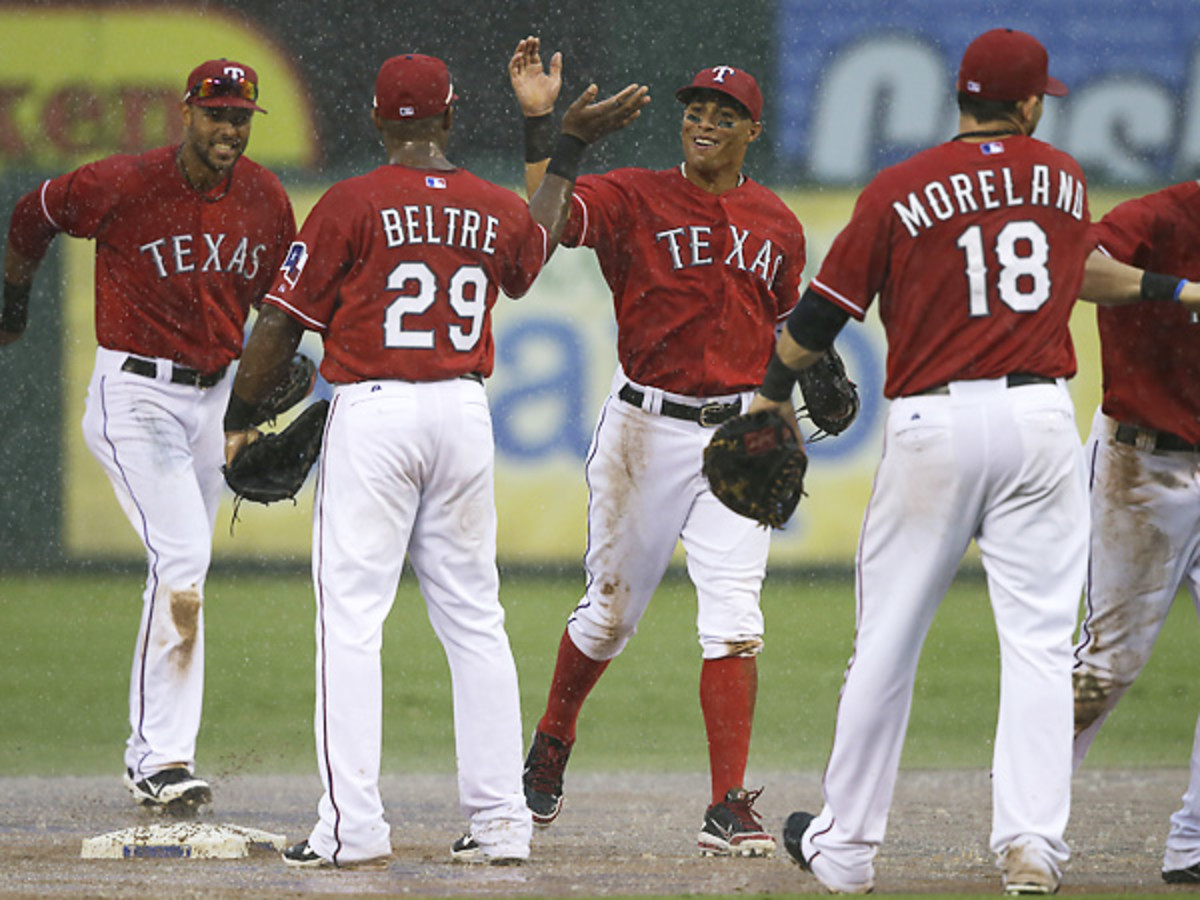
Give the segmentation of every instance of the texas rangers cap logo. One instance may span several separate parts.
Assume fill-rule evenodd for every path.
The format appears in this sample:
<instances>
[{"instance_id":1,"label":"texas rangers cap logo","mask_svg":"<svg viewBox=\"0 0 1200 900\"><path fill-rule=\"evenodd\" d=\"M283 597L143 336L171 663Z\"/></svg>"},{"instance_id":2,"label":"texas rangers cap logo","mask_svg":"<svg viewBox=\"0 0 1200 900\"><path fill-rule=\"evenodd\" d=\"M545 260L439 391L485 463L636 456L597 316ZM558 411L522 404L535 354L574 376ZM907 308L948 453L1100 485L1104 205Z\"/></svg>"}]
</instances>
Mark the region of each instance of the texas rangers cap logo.
<instances>
[{"instance_id":1,"label":"texas rangers cap logo","mask_svg":"<svg viewBox=\"0 0 1200 900\"><path fill-rule=\"evenodd\" d=\"M297 240L291 244L282 264L281 269L284 279L290 287L294 288L307 263L308 255L306 244Z\"/></svg>"},{"instance_id":2,"label":"texas rangers cap logo","mask_svg":"<svg viewBox=\"0 0 1200 900\"><path fill-rule=\"evenodd\" d=\"M726 78L736 73L736 69L728 66L717 66L712 69L714 82L723 84Z\"/></svg>"}]
</instances>

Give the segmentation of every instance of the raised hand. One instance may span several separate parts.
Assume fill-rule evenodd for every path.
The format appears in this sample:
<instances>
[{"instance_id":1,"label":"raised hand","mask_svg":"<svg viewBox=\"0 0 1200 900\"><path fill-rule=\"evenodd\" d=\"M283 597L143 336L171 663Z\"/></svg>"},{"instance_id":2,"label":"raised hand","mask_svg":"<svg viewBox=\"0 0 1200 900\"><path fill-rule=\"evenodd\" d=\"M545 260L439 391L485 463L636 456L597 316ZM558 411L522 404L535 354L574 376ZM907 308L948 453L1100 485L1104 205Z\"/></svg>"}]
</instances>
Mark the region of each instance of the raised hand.
<instances>
[{"instance_id":1,"label":"raised hand","mask_svg":"<svg viewBox=\"0 0 1200 900\"><path fill-rule=\"evenodd\" d=\"M568 108L563 117L562 132L575 137L588 144L593 143L608 134L620 130L639 117L643 108L650 102L649 87L632 83L619 92L601 101L596 101L598 87L592 83Z\"/></svg>"},{"instance_id":2,"label":"raised hand","mask_svg":"<svg viewBox=\"0 0 1200 900\"><path fill-rule=\"evenodd\" d=\"M551 58L548 72L545 67L540 56L540 38L529 36L519 42L508 64L510 81L522 111L526 117L536 117L552 112L562 86L562 53L557 51Z\"/></svg>"}]
</instances>

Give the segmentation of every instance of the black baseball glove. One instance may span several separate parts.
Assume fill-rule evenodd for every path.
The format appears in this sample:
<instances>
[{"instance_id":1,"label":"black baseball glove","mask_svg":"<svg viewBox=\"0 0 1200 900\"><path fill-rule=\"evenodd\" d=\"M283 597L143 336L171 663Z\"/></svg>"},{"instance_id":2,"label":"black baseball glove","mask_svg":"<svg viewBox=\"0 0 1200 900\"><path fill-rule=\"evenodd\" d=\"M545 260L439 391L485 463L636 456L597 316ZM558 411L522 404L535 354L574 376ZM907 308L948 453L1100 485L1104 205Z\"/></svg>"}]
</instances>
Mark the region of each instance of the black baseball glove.
<instances>
[{"instance_id":1,"label":"black baseball glove","mask_svg":"<svg viewBox=\"0 0 1200 900\"><path fill-rule=\"evenodd\" d=\"M308 406L288 427L277 433L269 433L242 447L223 471L227 484L240 499L266 504L294 497L303 485L312 466L319 454L330 401L320 400Z\"/></svg>"},{"instance_id":2,"label":"black baseball glove","mask_svg":"<svg viewBox=\"0 0 1200 900\"><path fill-rule=\"evenodd\" d=\"M802 495L808 459L793 430L777 411L768 410L741 415L730 420L717 430L704 452L703 472L715 496L730 509L765 526L781 528L791 516Z\"/></svg>"},{"instance_id":3,"label":"black baseball glove","mask_svg":"<svg viewBox=\"0 0 1200 900\"><path fill-rule=\"evenodd\" d=\"M800 372L797 378L805 403L798 413L807 417L820 431L830 435L837 435L847 429L857 416L860 404L856 385L847 377L844 363L832 345L818 362Z\"/></svg>"},{"instance_id":4,"label":"black baseball glove","mask_svg":"<svg viewBox=\"0 0 1200 900\"><path fill-rule=\"evenodd\" d=\"M297 353L292 358L286 379L270 393L255 409L250 424L256 426L265 422L273 424L278 416L290 409L310 394L315 384L317 372L316 364L303 354Z\"/></svg>"}]
</instances>

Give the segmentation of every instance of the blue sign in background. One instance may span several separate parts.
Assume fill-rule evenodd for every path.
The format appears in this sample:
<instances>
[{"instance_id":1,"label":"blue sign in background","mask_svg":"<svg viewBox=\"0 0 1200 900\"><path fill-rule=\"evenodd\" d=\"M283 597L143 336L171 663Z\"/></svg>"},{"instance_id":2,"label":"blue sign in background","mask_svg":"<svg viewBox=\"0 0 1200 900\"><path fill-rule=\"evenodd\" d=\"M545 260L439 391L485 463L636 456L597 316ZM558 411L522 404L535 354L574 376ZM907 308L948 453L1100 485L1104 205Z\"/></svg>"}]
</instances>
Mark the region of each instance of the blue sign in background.
<instances>
[{"instance_id":1,"label":"blue sign in background","mask_svg":"<svg viewBox=\"0 0 1200 900\"><path fill-rule=\"evenodd\" d=\"M1032 33L1048 48L1051 73L1069 85L1070 97L1050 99L1039 135L1079 158L1092 183L1131 183L1192 177L1200 166L1200 98L1194 86L1199 21L1191 0L1158 0L1151 4L1132 4L1124 0L1027 4L962 2L958 0L845 0L832 10L808 0L780 0L777 6L775 85L767 106L775 120L770 130L780 174L813 181L866 182L876 170L953 134L955 78L962 53L973 38L993 27L1013 27ZM838 143L863 115L856 153Z\"/></svg>"}]
</instances>

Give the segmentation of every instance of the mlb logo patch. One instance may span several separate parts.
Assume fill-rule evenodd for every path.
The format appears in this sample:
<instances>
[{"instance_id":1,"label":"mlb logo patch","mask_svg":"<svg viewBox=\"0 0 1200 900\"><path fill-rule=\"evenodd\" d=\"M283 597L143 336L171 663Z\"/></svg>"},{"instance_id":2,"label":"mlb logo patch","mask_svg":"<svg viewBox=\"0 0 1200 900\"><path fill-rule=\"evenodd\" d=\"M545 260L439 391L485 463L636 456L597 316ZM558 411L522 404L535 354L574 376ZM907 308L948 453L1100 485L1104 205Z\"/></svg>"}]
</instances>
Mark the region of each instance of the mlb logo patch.
<instances>
[{"instance_id":1,"label":"mlb logo patch","mask_svg":"<svg viewBox=\"0 0 1200 900\"><path fill-rule=\"evenodd\" d=\"M1002 154L1004 152L1004 144L1000 141L991 141L980 145L981 152L985 155L995 155Z\"/></svg>"},{"instance_id":2,"label":"mlb logo patch","mask_svg":"<svg viewBox=\"0 0 1200 900\"><path fill-rule=\"evenodd\" d=\"M284 279L290 287L294 288L307 262L308 254L306 244L298 241L291 245L281 266Z\"/></svg>"},{"instance_id":3,"label":"mlb logo patch","mask_svg":"<svg viewBox=\"0 0 1200 900\"><path fill-rule=\"evenodd\" d=\"M436 189L446 189L447 185L446 179L443 177L428 175L425 178L425 184L427 188Z\"/></svg>"}]
</instances>

